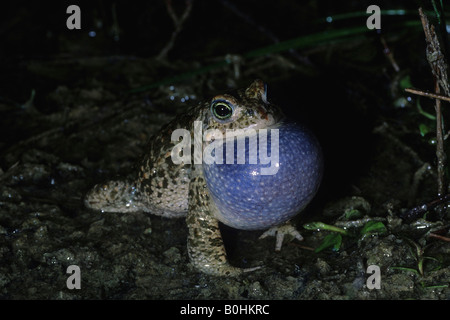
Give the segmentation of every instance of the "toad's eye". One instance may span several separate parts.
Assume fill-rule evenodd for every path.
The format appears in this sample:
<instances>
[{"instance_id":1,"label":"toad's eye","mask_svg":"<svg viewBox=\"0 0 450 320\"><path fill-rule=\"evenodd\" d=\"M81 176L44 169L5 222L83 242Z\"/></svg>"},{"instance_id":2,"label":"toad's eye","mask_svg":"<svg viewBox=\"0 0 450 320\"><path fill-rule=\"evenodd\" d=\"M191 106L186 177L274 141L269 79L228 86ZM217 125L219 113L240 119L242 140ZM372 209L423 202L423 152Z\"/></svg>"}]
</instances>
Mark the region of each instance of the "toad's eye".
<instances>
[{"instance_id":1,"label":"toad's eye","mask_svg":"<svg viewBox=\"0 0 450 320\"><path fill-rule=\"evenodd\" d=\"M216 100L212 102L211 107L212 114L219 120L225 120L229 119L232 115L234 110L233 107L228 101L224 100Z\"/></svg>"}]
</instances>

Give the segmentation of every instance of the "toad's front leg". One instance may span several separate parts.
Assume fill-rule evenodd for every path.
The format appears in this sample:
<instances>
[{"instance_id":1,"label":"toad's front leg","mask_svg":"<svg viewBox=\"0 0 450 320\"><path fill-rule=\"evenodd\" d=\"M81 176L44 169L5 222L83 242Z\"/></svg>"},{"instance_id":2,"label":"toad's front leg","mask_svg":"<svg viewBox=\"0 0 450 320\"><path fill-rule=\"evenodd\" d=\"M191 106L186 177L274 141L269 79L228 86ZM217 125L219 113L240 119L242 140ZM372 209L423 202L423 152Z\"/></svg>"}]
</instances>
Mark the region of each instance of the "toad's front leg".
<instances>
[{"instance_id":1,"label":"toad's front leg","mask_svg":"<svg viewBox=\"0 0 450 320\"><path fill-rule=\"evenodd\" d=\"M244 269L231 266L227 260L226 253L219 227L219 222L213 215L210 208L210 198L203 175L200 174L191 178L189 190L189 209L186 221L189 229L188 240L188 251L191 262L196 268L205 273L217 276L236 276L243 273L259 269L259 267Z\"/></svg>"}]
</instances>

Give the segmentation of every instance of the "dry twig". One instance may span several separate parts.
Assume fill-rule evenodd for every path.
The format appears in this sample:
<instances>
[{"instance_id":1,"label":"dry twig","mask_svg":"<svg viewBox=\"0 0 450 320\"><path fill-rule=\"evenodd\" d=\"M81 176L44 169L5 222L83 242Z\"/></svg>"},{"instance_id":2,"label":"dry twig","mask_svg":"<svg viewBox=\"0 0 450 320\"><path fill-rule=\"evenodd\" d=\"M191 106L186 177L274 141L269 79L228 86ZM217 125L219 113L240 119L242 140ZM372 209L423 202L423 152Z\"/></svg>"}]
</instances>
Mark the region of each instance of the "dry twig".
<instances>
[{"instance_id":1,"label":"dry twig","mask_svg":"<svg viewBox=\"0 0 450 320\"><path fill-rule=\"evenodd\" d=\"M445 96L443 95L431 93L416 89L408 88L406 88L405 91L413 94L422 96L427 97L433 99L437 99L445 101L450 102L450 97Z\"/></svg>"},{"instance_id":2,"label":"dry twig","mask_svg":"<svg viewBox=\"0 0 450 320\"><path fill-rule=\"evenodd\" d=\"M384 48L384 52L387 58L396 72L400 72L400 68L397 63L392 52L389 47L384 37L382 35L380 39Z\"/></svg>"},{"instance_id":3,"label":"dry twig","mask_svg":"<svg viewBox=\"0 0 450 320\"><path fill-rule=\"evenodd\" d=\"M443 236L433 233L429 233L428 236L431 237L439 239L443 241L450 242L450 238Z\"/></svg>"},{"instance_id":4,"label":"dry twig","mask_svg":"<svg viewBox=\"0 0 450 320\"><path fill-rule=\"evenodd\" d=\"M175 30L172 33L171 37L165 47L161 51L157 57L158 60L163 60L167 58L168 53L173 47L175 43L176 38L181 31L184 23L189 16L192 8L193 0L186 0L186 7L180 19L175 12L172 6L172 0L165 0L166 5L169 15L173 21L175 26Z\"/></svg>"},{"instance_id":5,"label":"dry twig","mask_svg":"<svg viewBox=\"0 0 450 320\"><path fill-rule=\"evenodd\" d=\"M419 8L419 12L427 43L426 52L427 59L431 68L435 81L435 93L440 96L440 88L442 88L447 96L450 96L447 73L447 65L445 61L445 58L441 51L439 41L432 25L430 26L427 18L421 8ZM445 159L443 125L441 107L441 100L436 98L435 112L436 110L436 140L437 172L438 178L437 182L438 186L438 196L442 196L446 193L445 186L445 178L444 174L445 166Z\"/></svg>"}]
</instances>

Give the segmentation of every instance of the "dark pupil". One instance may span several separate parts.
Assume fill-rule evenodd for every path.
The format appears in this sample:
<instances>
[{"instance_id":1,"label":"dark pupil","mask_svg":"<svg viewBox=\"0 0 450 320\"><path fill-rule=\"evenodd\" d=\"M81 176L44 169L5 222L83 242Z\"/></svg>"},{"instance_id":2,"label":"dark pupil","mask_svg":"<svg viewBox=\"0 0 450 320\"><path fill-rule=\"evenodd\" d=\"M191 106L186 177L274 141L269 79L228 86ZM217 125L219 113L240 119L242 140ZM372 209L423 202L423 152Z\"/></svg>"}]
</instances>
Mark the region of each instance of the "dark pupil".
<instances>
[{"instance_id":1,"label":"dark pupil","mask_svg":"<svg viewBox=\"0 0 450 320\"><path fill-rule=\"evenodd\" d=\"M221 103L220 104L216 104L215 108L214 106L215 113L217 117L222 119L231 116L232 111L231 109L228 105Z\"/></svg>"}]
</instances>

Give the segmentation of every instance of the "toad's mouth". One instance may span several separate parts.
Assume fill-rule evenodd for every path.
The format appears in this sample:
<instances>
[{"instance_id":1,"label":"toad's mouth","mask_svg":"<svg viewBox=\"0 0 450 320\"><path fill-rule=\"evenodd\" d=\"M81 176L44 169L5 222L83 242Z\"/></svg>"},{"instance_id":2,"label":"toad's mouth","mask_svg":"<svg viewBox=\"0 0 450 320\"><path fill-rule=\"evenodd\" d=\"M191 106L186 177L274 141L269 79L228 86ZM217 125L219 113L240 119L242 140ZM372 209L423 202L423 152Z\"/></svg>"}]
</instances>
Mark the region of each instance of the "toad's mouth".
<instances>
[{"instance_id":1,"label":"toad's mouth","mask_svg":"<svg viewBox=\"0 0 450 320\"><path fill-rule=\"evenodd\" d=\"M276 115L268 111L265 115L266 119L250 124L245 127L241 128L219 128L210 130L206 130L203 141L210 142L219 139L223 139L236 137L245 136L251 136L257 133L260 129L268 129L266 130L280 128L287 118L283 115Z\"/></svg>"},{"instance_id":2,"label":"toad's mouth","mask_svg":"<svg viewBox=\"0 0 450 320\"><path fill-rule=\"evenodd\" d=\"M263 164L276 164L278 161L279 135L279 131L283 126L284 121L279 121L275 122L275 118L272 118L271 125L267 126L268 123L261 123L243 128L227 129L223 130L215 129L210 129L203 133L201 121L194 121L194 136L192 141L191 136L191 132L185 129L178 129L173 132L171 138L173 142L178 142L172 149L170 153L173 163L178 164L192 164L192 160L197 164L245 164L245 158L249 158L250 164L254 164L258 163L258 159L264 154L264 161L259 162ZM237 154L236 163L234 159ZM180 143L179 138L183 138Z\"/></svg>"}]
</instances>

